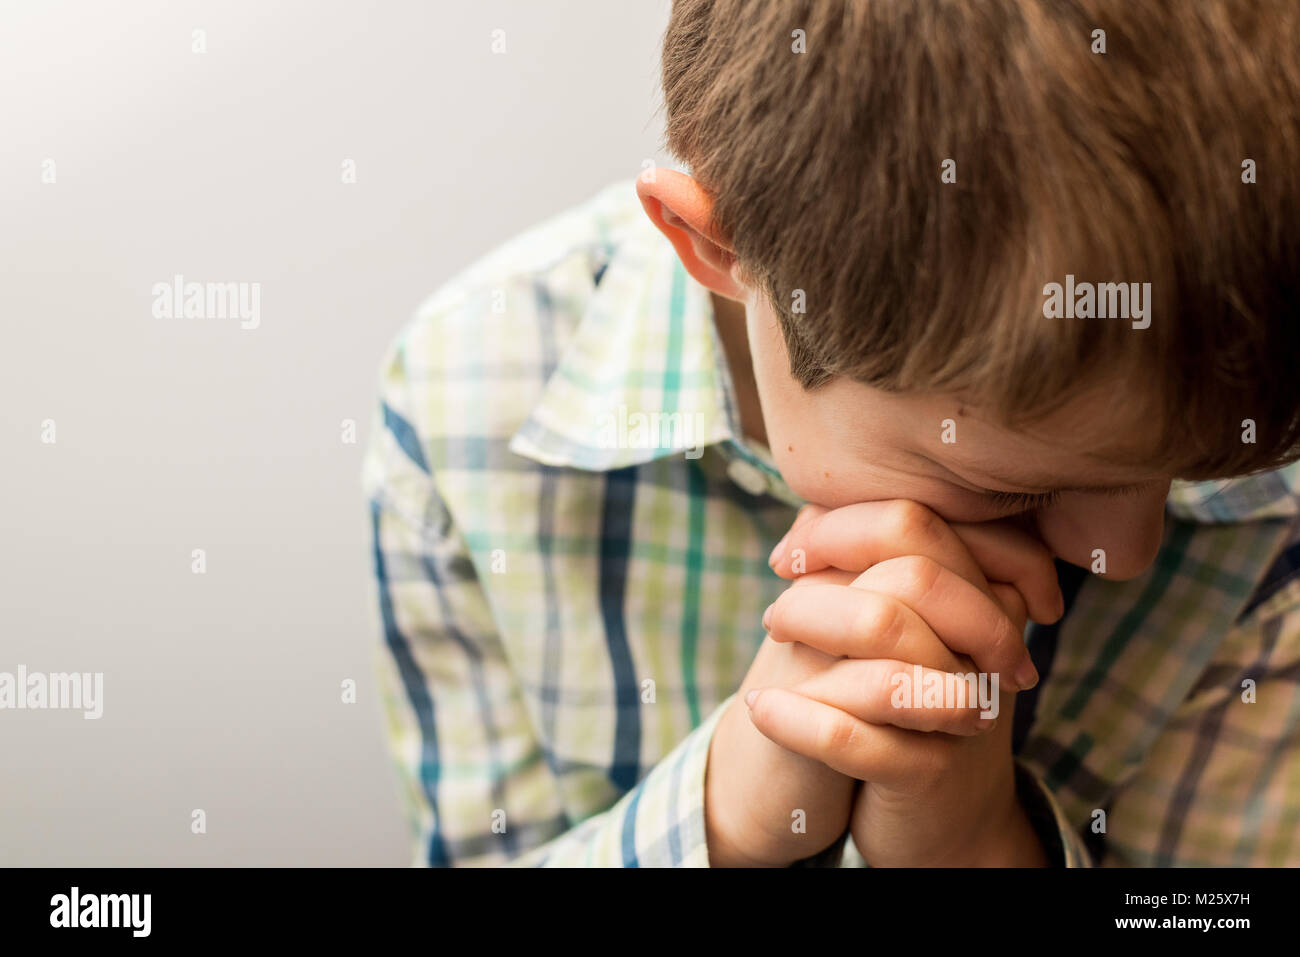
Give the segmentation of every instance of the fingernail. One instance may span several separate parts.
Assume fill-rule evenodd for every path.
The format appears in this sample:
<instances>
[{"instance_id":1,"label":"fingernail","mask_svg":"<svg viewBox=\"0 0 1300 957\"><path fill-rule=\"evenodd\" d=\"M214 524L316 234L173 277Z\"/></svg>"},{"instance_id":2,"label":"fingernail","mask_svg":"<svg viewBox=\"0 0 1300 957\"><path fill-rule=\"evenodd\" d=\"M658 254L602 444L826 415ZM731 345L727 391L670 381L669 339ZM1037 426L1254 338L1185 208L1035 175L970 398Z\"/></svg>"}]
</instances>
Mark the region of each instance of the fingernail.
<instances>
[{"instance_id":1,"label":"fingernail","mask_svg":"<svg viewBox=\"0 0 1300 957\"><path fill-rule=\"evenodd\" d=\"M759 693L759 689L755 689L748 692L745 696L745 702L748 708L752 708L754 700L755 700Z\"/></svg>"},{"instance_id":2,"label":"fingernail","mask_svg":"<svg viewBox=\"0 0 1300 957\"><path fill-rule=\"evenodd\" d=\"M774 603L769 605L765 610L762 617L762 624L765 629L770 631L770 619L773 605Z\"/></svg>"},{"instance_id":3,"label":"fingernail","mask_svg":"<svg viewBox=\"0 0 1300 957\"><path fill-rule=\"evenodd\" d=\"M783 555L785 545L789 532L775 545L770 555L768 561L769 567L774 568L777 563Z\"/></svg>"},{"instance_id":4,"label":"fingernail","mask_svg":"<svg viewBox=\"0 0 1300 957\"><path fill-rule=\"evenodd\" d=\"M1030 659L1027 656L1017 669L1014 676L1015 682L1020 690L1027 690L1035 686L1039 680L1038 672Z\"/></svg>"}]
</instances>

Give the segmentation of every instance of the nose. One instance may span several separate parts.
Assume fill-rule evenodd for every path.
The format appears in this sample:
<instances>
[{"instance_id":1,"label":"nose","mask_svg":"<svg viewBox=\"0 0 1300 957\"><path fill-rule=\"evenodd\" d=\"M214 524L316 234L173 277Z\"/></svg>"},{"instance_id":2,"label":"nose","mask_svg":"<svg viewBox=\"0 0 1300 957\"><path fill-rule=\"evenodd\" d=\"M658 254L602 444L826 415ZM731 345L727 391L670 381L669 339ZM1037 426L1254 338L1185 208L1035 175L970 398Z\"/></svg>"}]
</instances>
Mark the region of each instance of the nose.
<instances>
[{"instance_id":1,"label":"nose","mask_svg":"<svg viewBox=\"0 0 1300 957\"><path fill-rule=\"evenodd\" d=\"M1103 578L1121 580L1137 577L1148 569L1158 553L1163 539L1164 523L1164 504L1170 483L1164 482L1152 488L1121 497L1084 493L1064 493L1058 503L1035 512L1035 520L1040 536L1053 554L1072 564L1084 567Z\"/></svg>"}]
</instances>

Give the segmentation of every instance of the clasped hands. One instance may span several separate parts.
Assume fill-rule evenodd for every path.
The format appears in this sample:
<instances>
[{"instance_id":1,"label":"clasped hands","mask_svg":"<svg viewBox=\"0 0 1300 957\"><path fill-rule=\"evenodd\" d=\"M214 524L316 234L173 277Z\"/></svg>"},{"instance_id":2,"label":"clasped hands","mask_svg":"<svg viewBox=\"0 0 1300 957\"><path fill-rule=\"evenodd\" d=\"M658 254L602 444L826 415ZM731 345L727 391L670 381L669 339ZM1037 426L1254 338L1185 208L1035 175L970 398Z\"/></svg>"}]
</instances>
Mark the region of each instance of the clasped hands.
<instances>
[{"instance_id":1,"label":"clasped hands","mask_svg":"<svg viewBox=\"0 0 1300 957\"><path fill-rule=\"evenodd\" d=\"M854 504L833 510L807 505L770 557L774 571L794 583L764 613L765 639L732 704L721 717L710 746L704 803L712 866L786 866L826 848L848 830L861 855L872 866L1043 866L1046 856L1016 796L1011 736L1015 694L1039 680L1022 639L1027 618L1048 624L1065 610L1050 552L1039 540L1015 522L948 523L931 510L909 500Z\"/></svg>"}]
</instances>

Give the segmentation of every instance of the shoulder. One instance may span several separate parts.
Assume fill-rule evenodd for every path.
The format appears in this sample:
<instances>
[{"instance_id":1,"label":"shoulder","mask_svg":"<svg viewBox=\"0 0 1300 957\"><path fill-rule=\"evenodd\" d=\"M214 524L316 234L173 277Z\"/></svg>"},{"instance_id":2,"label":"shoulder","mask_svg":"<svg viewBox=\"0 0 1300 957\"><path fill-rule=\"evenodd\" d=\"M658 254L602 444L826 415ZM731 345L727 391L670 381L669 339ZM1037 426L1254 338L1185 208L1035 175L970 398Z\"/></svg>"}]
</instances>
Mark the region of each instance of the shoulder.
<instances>
[{"instance_id":1,"label":"shoulder","mask_svg":"<svg viewBox=\"0 0 1300 957\"><path fill-rule=\"evenodd\" d=\"M469 430L486 439L507 439L528 415L580 321L605 268L619 247L650 227L636 197L633 179L611 184L586 201L532 227L499 246L449 279L421 304L390 345L382 364L380 383L381 398L399 391L411 428L427 442Z\"/></svg>"},{"instance_id":2,"label":"shoulder","mask_svg":"<svg viewBox=\"0 0 1300 957\"><path fill-rule=\"evenodd\" d=\"M521 527L528 523L532 499L526 492L529 476L541 467L509 451L510 440L532 413L596 293L608 266L618 253L640 245L654 228L642 212L632 179L608 185L586 201L538 223L487 253L446 281L420 304L390 343L381 362L376 400L362 470L362 489L382 512L400 517L405 527L445 536L453 526L463 529L471 551L478 540L473 537L505 516Z\"/></svg>"}]
</instances>

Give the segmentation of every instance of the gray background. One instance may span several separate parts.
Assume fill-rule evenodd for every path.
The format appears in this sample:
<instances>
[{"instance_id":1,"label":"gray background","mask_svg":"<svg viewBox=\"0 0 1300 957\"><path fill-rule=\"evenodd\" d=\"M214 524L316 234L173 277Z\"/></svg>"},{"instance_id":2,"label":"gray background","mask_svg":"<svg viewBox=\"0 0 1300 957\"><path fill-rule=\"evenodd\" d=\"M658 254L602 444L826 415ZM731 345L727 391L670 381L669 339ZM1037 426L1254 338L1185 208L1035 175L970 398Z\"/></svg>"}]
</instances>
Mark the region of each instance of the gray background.
<instances>
[{"instance_id":1,"label":"gray background","mask_svg":"<svg viewBox=\"0 0 1300 957\"><path fill-rule=\"evenodd\" d=\"M70 711L0 711L0 864L65 865L309 864L405 865L411 858L372 679L372 651L379 642L359 470L380 355L399 326L442 280L515 232L640 169L643 158L661 161L657 60L668 0L552 2L39 2L0 4L0 316L0 439L0 670L105 672L104 718L92 722ZM178 273L198 282L261 282L261 327L244 331L236 319L160 319L152 316L152 286ZM342 443L340 421L351 417L361 433L355 446ZM340 703L343 679L357 679L359 703ZM207 574L191 574L192 549L207 550ZM192 809L206 810L208 833L191 834ZM506 30L507 53L491 54L491 30ZM43 420L56 420L57 443L40 442ZM206 30L206 54L192 53L192 30ZM355 160L357 183L341 183L343 160ZM44 160L55 161L56 183L40 182Z\"/></svg>"}]
</instances>

